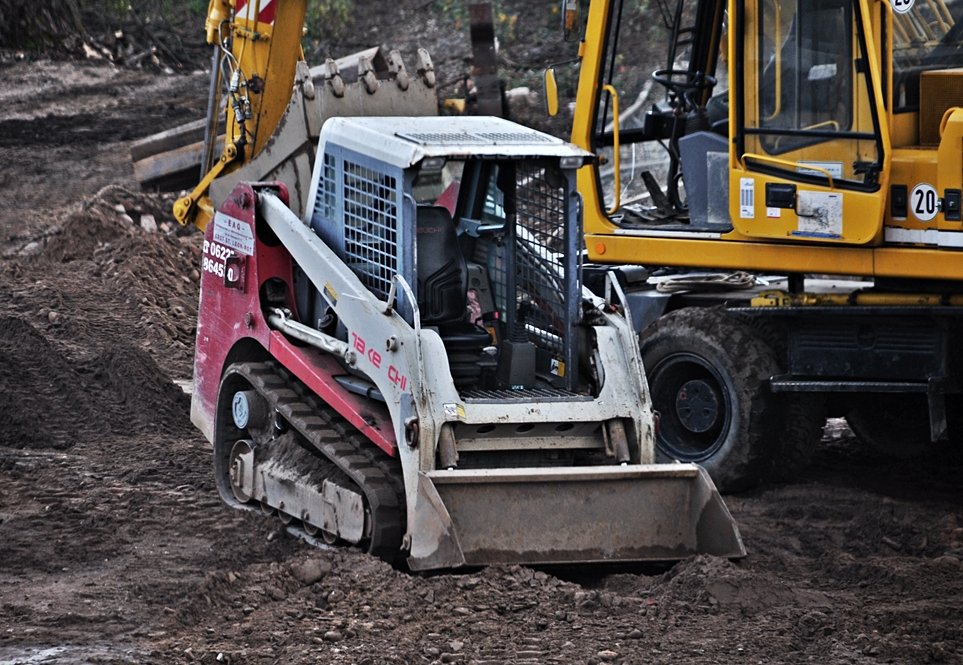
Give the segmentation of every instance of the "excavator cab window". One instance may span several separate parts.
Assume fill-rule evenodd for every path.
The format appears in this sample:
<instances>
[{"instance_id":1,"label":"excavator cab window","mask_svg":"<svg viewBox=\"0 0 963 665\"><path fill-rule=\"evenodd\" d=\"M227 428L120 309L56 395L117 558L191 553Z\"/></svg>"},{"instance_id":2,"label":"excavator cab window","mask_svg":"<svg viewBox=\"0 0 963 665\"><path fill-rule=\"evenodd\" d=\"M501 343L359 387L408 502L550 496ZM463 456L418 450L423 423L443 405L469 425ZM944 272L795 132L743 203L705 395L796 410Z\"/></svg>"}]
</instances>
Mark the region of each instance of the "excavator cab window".
<instances>
[{"instance_id":1,"label":"excavator cab window","mask_svg":"<svg viewBox=\"0 0 963 665\"><path fill-rule=\"evenodd\" d=\"M635 223L642 219L660 223L687 218L686 197L682 183L679 139L700 130L727 133L728 106L722 101L728 82L722 56L726 46L723 36L724 4L710 0L665 0L657 4L663 20L654 22L650 5L626 0L615 4L608 23L594 125L593 150L600 156L599 183L606 207L616 222ZM615 159L613 148L617 133L620 146L619 160ZM619 178L614 172L617 163L620 167Z\"/></svg>"},{"instance_id":2,"label":"excavator cab window","mask_svg":"<svg viewBox=\"0 0 963 665\"><path fill-rule=\"evenodd\" d=\"M920 79L922 72L930 70L951 69L963 67L963 0L935 0L931 2L908 0L898 0L894 5L892 38L893 60L893 101L895 113L917 111L920 106Z\"/></svg>"},{"instance_id":3,"label":"excavator cab window","mask_svg":"<svg viewBox=\"0 0 963 665\"><path fill-rule=\"evenodd\" d=\"M875 190L883 158L879 113L867 57L868 29L858 3L853 0L751 0L744 5L737 19L737 57L745 66L737 69L737 117L736 157L750 169L799 181L828 184L829 178L842 189Z\"/></svg>"},{"instance_id":4,"label":"excavator cab window","mask_svg":"<svg viewBox=\"0 0 963 665\"><path fill-rule=\"evenodd\" d=\"M763 128L806 132L810 128L848 130L852 127L853 87L851 8L850 0L764 0L760 3L761 17L758 61L762 69L759 90L760 124ZM769 134L762 140L767 153L778 154L823 140L818 136Z\"/></svg>"}]
</instances>

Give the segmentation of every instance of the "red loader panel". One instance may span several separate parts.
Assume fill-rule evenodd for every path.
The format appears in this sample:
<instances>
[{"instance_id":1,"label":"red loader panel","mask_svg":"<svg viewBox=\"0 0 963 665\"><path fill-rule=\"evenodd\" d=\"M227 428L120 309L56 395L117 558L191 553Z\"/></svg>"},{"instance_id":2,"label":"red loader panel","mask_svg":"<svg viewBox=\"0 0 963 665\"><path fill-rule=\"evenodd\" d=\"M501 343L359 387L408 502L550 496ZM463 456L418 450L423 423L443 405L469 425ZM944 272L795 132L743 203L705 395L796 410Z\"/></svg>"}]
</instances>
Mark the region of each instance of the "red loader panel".
<instances>
[{"instance_id":1,"label":"red loader panel","mask_svg":"<svg viewBox=\"0 0 963 665\"><path fill-rule=\"evenodd\" d=\"M288 307L294 310L292 260L283 246L266 244L256 233L256 189L267 187L276 190L283 201L287 202L288 192L282 184L239 184L219 210L206 230L202 258L202 272L195 357L192 419L208 438L212 439L218 390L224 369L233 362L262 361L269 355L291 372L374 443L394 457L397 453L392 424L386 408L345 390L332 377L345 372L335 359L313 348L293 345L280 333L269 328L261 309L259 292L266 281L275 277L286 286Z\"/></svg>"}]
</instances>

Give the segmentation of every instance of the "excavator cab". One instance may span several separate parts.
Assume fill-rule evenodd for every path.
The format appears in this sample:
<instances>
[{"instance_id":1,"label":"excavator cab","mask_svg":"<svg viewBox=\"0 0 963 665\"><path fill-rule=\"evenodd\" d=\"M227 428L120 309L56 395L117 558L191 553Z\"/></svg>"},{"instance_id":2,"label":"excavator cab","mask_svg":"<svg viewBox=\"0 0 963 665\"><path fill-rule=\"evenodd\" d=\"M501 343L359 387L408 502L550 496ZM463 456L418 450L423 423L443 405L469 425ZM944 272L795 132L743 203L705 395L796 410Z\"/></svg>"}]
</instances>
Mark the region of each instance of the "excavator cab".
<instances>
[{"instance_id":1,"label":"excavator cab","mask_svg":"<svg viewBox=\"0 0 963 665\"><path fill-rule=\"evenodd\" d=\"M622 228L628 233L669 232L739 241L753 239L806 244L879 245L888 237L912 235L901 231L884 231L884 225L917 229L911 222L935 219L944 200L953 221L958 214L955 180L942 187L933 182L938 176L903 167L907 159L921 156L900 155L899 148L940 142L942 114L959 102L953 68L963 65L957 20L963 12L961 3L896 1L875 6L850 0L679 1L673 8L660 4L670 47L661 69L644 70L638 52L639 10L617 0L591 3L573 136L578 144L600 151L600 166L579 183L589 200L588 231ZM911 189L922 181L915 200L907 204ZM589 243L589 253L599 259L594 243ZM942 90L930 98L920 90Z\"/></svg>"}]
</instances>

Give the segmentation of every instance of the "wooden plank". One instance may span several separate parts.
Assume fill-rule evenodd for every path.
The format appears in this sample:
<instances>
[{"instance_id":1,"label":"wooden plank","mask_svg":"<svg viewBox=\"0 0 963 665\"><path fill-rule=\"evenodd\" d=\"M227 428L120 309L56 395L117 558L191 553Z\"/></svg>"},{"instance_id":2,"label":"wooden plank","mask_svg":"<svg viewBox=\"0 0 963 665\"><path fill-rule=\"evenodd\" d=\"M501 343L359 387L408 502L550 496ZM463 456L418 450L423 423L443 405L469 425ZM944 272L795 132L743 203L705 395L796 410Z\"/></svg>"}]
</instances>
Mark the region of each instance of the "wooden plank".
<instances>
[{"instance_id":1,"label":"wooden plank","mask_svg":"<svg viewBox=\"0 0 963 665\"><path fill-rule=\"evenodd\" d=\"M193 187L199 180L199 172L204 149L203 140L194 143L143 158L134 162L134 176L142 187L159 187L163 189L177 189ZM217 141L214 154L219 156L223 150L224 137L220 136Z\"/></svg>"},{"instance_id":2,"label":"wooden plank","mask_svg":"<svg viewBox=\"0 0 963 665\"><path fill-rule=\"evenodd\" d=\"M135 162L157 154L181 148L199 142L203 142L206 122L203 118L144 138L132 143L130 147L131 158Z\"/></svg>"}]
</instances>

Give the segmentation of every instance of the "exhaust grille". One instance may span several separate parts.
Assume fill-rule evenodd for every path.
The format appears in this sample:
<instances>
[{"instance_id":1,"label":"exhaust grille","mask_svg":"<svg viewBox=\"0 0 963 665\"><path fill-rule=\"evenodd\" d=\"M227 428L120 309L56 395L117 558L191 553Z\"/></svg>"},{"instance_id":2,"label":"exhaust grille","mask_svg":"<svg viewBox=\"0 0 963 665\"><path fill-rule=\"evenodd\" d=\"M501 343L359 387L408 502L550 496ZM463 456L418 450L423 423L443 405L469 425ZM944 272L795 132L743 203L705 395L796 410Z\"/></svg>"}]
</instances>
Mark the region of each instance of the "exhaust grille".
<instances>
[{"instance_id":1,"label":"exhaust grille","mask_svg":"<svg viewBox=\"0 0 963 665\"><path fill-rule=\"evenodd\" d=\"M344 251L346 261L368 288L382 297L386 297L390 289L392 277L398 270L397 262L398 250L398 208L395 195L398 181L393 177L347 160L344 160Z\"/></svg>"},{"instance_id":2,"label":"exhaust grille","mask_svg":"<svg viewBox=\"0 0 963 665\"><path fill-rule=\"evenodd\" d=\"M592 401L592 397L570 392L562 389L539 388L524 390L479 390L461 391L461 397L467 403L497 403L517 401L522 402L540 401L553 402L575 402Z\"/></svg>"},{"instance_id":3,"label":"exhaust grille","mask_svg":"<svg viewBox=\"0 0 963 665\"><path fill-rule=\"evenodd\" d=\"M345 262L355 273L366 287L381 298L387 297L394 274L403 274L411 259L410 239L406 241L405 232L401 227L402 179L400 170L332 144L316 169L317 189L312 210L311 227Z\"/></svg>"},{"instance_id":4,"label":"exhaust grille","mask_svg":"<svg viewBox=\"0 0 963 665\"><path fill-rule=\"evenodd\" d=\"M456 146L461 145L529 145L533 143L562 143L559 139L531 130L529 131L501 131L473 132L461 131L447 132L431 131L398 133L397 137L422 145Z\"/></svg>"}]
</instances>

